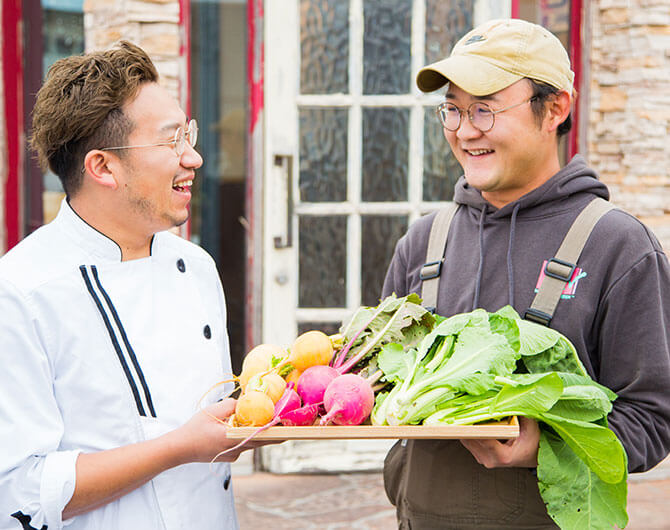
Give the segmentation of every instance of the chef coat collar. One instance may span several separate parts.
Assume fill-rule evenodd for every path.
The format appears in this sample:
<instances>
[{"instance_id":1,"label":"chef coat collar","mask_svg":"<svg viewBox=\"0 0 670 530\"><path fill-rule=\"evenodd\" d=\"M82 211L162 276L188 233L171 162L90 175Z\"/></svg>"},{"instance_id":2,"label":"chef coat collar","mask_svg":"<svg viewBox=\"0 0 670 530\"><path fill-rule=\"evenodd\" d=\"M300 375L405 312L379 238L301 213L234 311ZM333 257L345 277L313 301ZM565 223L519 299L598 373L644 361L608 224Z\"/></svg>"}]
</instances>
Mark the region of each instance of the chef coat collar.
<instances>
[{"instance_id":1,"label":"chef coat collar","mask_svg":"<svg viewBox=\"0 0 670 530\"><path fill-rule=\"evenodd\" d=\"M55 220L70 237L72 237L80 248L84 249L99 260L114 262L120 262L122 259L122 252L120 246L113 240L87 223L84 219L80 217L65 198L62 202L59 212ZM151 244L151 255L154 254L156 239L156 235L154 235Z\"/></svg>"}]
</instances>

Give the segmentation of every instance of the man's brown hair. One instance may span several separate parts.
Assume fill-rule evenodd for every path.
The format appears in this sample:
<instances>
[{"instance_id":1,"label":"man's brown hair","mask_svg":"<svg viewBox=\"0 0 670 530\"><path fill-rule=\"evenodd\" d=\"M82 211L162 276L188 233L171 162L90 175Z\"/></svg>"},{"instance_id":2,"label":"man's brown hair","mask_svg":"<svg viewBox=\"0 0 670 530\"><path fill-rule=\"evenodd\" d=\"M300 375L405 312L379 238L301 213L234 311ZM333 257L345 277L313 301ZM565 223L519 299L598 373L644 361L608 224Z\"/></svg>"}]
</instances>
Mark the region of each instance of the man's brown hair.
<instances>
[{"instance_id":1,"label":"man's brown hair","mask_svg":"<svg viewBox=\"0 0 670 530\"><path fill-rule=\"evenodd\" d=\"M539 127L541 126L547 111L545 103L550 98L557 95L561 90L548 84L544 83L528 78L530 82L533 91L531 103L531 108ZM565 135L572 129L572 113L570 113L566 119L557 127L557 138Z\"/></svg>"},{"instance_id":2,"label":"man's brown hair","mask_svg":"<svg viewBox=\"0 0 670 530\"><path fill-rule=\"evenodd\" d=\"M49 70L44 83L38 93L33 112L33 128L31 145L38 155L41 166L45 169L50 168L60 179L67 195L71 196L77 192L83 180L82 170L85 156L90 150L123 145L135 124L123 113L122 106L135 97L142 83L158 81L158 73L149 56L139 47L123 40L113 49L64 58L54 63Z\"/></svg>"}]
</instances>

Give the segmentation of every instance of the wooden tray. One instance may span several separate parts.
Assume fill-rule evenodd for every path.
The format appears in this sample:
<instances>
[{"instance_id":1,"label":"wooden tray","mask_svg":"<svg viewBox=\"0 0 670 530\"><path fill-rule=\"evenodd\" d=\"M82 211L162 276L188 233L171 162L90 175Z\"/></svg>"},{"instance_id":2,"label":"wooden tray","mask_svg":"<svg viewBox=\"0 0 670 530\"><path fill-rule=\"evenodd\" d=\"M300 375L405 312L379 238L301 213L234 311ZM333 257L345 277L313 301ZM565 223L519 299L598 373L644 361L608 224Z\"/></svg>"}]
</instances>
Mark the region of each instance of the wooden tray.
<instances>
[{"instance_id":1,"label":"wooden tray","mask_svg":"<svg viewBox=\"0 0 670 530\"><path fill-rule=\"evenodd\" d=\"M296 427L279 426L271 427L257 434L253 439L260 440L304 440L337 439L497 439L516 438L519 434L519 426L517 417L513 417L507 421L467 426L455 425L433 426L414 425L400 426L374 426L370 425L344 426L331 425L322 427L318 426ZM231 439L241 440L246 438L256 431L257 427L228 427L226 436Z\"/></svg>"}]
</instances>

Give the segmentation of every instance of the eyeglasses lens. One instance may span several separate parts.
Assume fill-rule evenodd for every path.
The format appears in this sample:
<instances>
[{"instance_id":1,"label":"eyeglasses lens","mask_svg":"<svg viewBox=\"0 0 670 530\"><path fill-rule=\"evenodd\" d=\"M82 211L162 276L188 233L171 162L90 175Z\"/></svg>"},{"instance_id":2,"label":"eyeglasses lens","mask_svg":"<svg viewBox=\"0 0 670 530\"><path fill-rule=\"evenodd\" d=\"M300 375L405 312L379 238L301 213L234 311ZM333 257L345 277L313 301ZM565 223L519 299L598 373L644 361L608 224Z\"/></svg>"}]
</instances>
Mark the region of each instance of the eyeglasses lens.
<instances>
[{"instance_id":1,"label":"eyeglasses lens","mask_svg":"<svg viewBox=\"0 0 670 530\"><path fill-rule=\"evenodd\" d=\"M488 105L481 103L474 103L468 107L467 112L470 122L474 127L483 132L490 130L493 126L494 114ZM442 104L438 110L438 115L443 126L448 130L453 132L457 130L461 124L462 110L452 104Z\"/></svg>"},{"instance_id":2,"label":"eyeglasses lens","mask_svg":"<svg viewBox=\"0 0 670 530\"><path fill-rule=\"evenodd\" d=\"M186 141L191 147L195 147L197 139L198 129L197 124L195 120L191 120L188 125L188 129L185 131L183 127L178 128L175 134L175 150L178 156L180 156L184 153Z\"/></svg>"},{"instance_id":3,"label":"eyeglasses lens","mask_svg":"<svg viewBox=\"0 0 670 530\"><path fill-rule=\"evenodd\" d=\"M473 126L483 132L490 130L493 126L494 114L488 105L481 103L475 103L469 107L469 117Z\"/></svg>"},{"instance_id":4,"label":"eyeglasses lens","mask_svg":"<svg viewBox=\"0 0 670 530\"><path fill-rule=\"evenodd\" d=\"M186 134L186 139L191 147L195 147L197 141L198 133L198 128L196 120L193 119L189 122L188 127Z\"/></svg>"},{"instance_id":5,"label":"eyeglasses lens","mask_svg":"<svg viewBox=\"0 0 670 530\"><path fill-rule=\"evenodd\" d=\"M185 147L185 136L184 129L181 127L176 130L175 136L175 150L178 156L180 156L183 154Z\"/></svg>"}]
</instances>

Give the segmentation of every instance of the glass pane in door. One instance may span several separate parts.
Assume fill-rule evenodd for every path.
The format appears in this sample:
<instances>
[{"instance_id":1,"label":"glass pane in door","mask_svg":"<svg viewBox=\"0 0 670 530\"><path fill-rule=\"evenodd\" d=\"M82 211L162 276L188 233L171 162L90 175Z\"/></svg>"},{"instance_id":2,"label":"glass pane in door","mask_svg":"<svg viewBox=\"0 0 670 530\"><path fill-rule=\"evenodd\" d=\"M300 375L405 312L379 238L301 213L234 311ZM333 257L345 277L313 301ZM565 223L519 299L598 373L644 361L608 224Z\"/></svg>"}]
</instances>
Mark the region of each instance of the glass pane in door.
<instances>
[{"instance_id":1,"label":"glass pane in door","mask_svg":"<svg viewBox=\"0 0 670 530\"><path fill-rule=\"evenodd\" d=\"M300 200L304 202L339 202L346 200L347 186L346 178L347 170L348 113L347 109L333 108L301 108L299 112L300 160L299 180Z\"/></svg>"},{"instance_id":2,"label":"glass pane in door","mask_svg":"<svg viewBox=\"0 0 670 530\"><path fill-rule=\"evenodd\" d=\"M409 130L409 108L363 108L362 137L362 201L381 202L379 201L405 201L408 197Z\"/></svg>"},{"instance_id":3,"label":"glass pane in door","mask_svg":"<svg viewBox=\"0 0 670 530\"><path fill-rule=\"evenodd\" d=\"M300 0L300 91L304 94L348 93L349 8L348 2L340 0Z\"/></svg>"},{"instance_id":4,"label":"glass pane in door","mask_svg":"<svg viewBox=\"0 0 670 530\"><path fill-rule=\"evenodd\" d=\"M411 0L364 0L363 8L364 12L364 44L363 65L364 71L363 88L364 94L400 94L409 92L411 78L410 71L411 49L411 22L412 4Z\"/></svg>"},{"instance_id":5,"label":"glass pane in door","mask_svg":"<svg viewBox=\"0 0 670 530\"><path fill-rule=\"evenodd\" d=\"M427 0L426 5L425 61L425 65L445 58L449 55L454 44L473 27L474 0Z\"/></svg>"},{"instance_id":6,"label":"glass pane in door","mask_svg":"<svg viewBox=\"0 0 670 530\"><path fill-rule=\"evenodd\" d=\"M298 326L298 335L302 334L308 331L315 330L319 330L328 335L332 335L338 333L341 326L341 322L301 322Z\"/></svg>"},{"instance_id":7,"label":"glass pane in door","mask_svg":"<svg viewBox=\"0 0 670 530\"><path fill-rule=\"evenodd\" d=\"M319 308L332 307L346 307L346 238L347 216L309 216L305 215L299 217L299 306Z\"/></svg>"}]
</instances>

